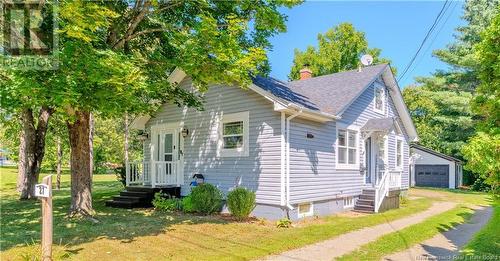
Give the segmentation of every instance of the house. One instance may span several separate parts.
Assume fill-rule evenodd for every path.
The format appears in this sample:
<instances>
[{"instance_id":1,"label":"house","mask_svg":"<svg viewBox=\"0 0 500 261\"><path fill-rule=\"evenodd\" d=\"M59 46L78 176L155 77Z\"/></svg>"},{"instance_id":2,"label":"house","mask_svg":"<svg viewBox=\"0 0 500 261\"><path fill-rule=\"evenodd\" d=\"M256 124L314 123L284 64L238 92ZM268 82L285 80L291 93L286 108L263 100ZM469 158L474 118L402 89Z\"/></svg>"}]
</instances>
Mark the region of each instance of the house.
<instances>
[{"instance_id":1,"label":"house","mask_svg":"<svg viewBox=\"0 0 500 261\"><path fill-rule=\"evenodd\" d=\"M462 162L458 159L435 151L417 144L411 144L411 153L414 160L410 167L411 171L411 186L418 186L448 188L453 189L462 186L463 175L462 174Z\"/></svg>"},{"instance_id":2,"label":"house","mask_svg":"<svg viewBox=\"0 0 500 261\"><path fill-rule=\"evenodd\" d=\"M286 217L293 219L315 215L326 215L354 208L360 211L376 212L399 206L399 194L409 189L409 142L418 140L416 131L404 102L399 88L388 64L382 64L313 78L309 69L301 70L301 80L284 82L271 78L256 77L248 88L214 85L204 94L205 106L203 111L164 104L154 115L137 117L131 126L148 134L144 144L144 162L128 163L127 185L176 188L182 196L189 194L193 174L202 174L206 182L215 185L226 193L239 185L255 191L257 205L252 215L275 220ZM191 78L177 68L168 79L187 89L192 89ZM128 187L134 191L138 187ZM124 200L118 196L117 201Z\"/></svg>"}]
</instances>

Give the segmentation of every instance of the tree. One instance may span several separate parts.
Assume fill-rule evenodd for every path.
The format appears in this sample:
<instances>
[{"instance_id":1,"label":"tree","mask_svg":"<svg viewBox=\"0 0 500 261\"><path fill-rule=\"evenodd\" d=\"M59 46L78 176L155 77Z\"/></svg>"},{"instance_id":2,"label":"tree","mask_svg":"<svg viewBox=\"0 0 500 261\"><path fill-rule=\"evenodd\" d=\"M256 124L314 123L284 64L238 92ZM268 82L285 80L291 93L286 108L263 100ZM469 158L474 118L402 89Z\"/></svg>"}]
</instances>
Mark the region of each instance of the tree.
<instances>
[{"instance_id":1,"label":"tree","mask_svg":"<svg viewBox=\"0 0 500 261\"><path fill-rule=\"evenodd\" d=\"M374 59L373 64L388 63L391 61L380 57L381 50L376 48L368 48L368 43L363 32L357 31L351 23L342 23L330 29L324 34L318 34L318 47L308 46L306 50L302 51L295 49L294 60L289 76L289 80L296 80L300 78L299 71L306 66L312 70L314 76L319 76L358 68L360 64L359 58L364 54L371 54Z\"/></svg>"},{"instance_id":2,"label":"tree","mask_svg":"<svg viewBox=\"0 0 500 261\"><path fill-rule=\"evenodd\" d=\"M436 71L431 77L417 77L415 86L408 87L403 90L403 94L421 139L422 144L441 152L466 160L463 149L467 142L476 132L475 114L472 110L470 105L473 101L473 94L479 84L479 60L472 47L482 40L481 32L490 24L495 12L495 7L499 5L499 0L469 0L464 5L464 11L463 20L467 23L457 28L454 42L448 44L446 48L434 51L435 56L449 65L449 69ZM473 176L469 181L473 182L475 178ZM471 177L466 174L466 178Z\"/></svg>"},{"instance_id":3,"label":"tree","mask_svg":"<svg viewBox=\"0 0 500 261\"><path fill-rule=\"evenodd\" d=\"M434 55L442 61L450 65L449 70L439 70L433 76L444 80L440 87L444 88L455 89L467 91L472 91L478 86L479 82L477 72L478 61L474 53L473 46L481 41L481 33L490 23L495 14L495 10L500 2L499 0L467 0L464 5L464 14L462 18L467 24L463 26L459 26L456 30L455 41L451 43L444 49L434 50ZM433 77L429 78L422 78L421 81L432 80Z\"/></svg>"},{"instance_id":4,"label":"tree","mask_svg":"<svg viewBox=\"0 0 500 261\"><path fill-rule=\"evenodd\" d=\"M189 74L200 91L205 91L210 83L221 83L246 85L251 83L251 77L267 66L265 51L271 47L268 38L285 30L285 16L277 10L281 7L291 7L299 1L272 0L255 2L251 0L237 1L210 1L206 0L188 1L155 1L151 0L99 2L77 0L73 1L59 1L60 19L60 67L46 79L52 79L42 91L50 102L66 119L71 150L71 214L93 215L91 194L93 163L93 114L105 118L121 117L126 113L130 114L151 112L164 102L200 107L201 99L195 94L167 82L168 72L179 66Z\"/></svg>"},{"instance_id":5,"label":"tree","mask_svg":"<svg viewBox=\"0 0 500 261\"><path fill-rule=\"evenodd\" d=\"M43 98L39 99L32 99L33 96L40 95L40 92L45 92L43 85L50 79L46 79L47 73L43 72L36 74L25 72L14 71L12 72L0 71L3 79L0 82L0 104L2 104L2 109L0 113L2 119L10 130L10 134L17 134L19 139L18 148L18 172L17 189L20 194L20 199L29 199L34 198L34 186L38 180L42 162L45 154L45 140L49 125L49 119L54 112L54 108L47 99ZM18 121L12 124L12 120Z\"/></svg>"},{"instance_id":6,"label":"tree","mask_svg":"<svg viewBox=\"0 0 500 261\"><path fill-rule=\"evenodd\" d=\"M462 147L470 136L474 134L475 130L472 118L472 113L469 106L472 97L471 93L462 91L434 90L432 85L425 84L418 86L410 86L403 89L403 96L420 137L420 143L425 146L457 158L463 159L461 152Z\"/></svg>"},{"instance_id":7,"label":"tree","mask_svg":"<svg viewBox=\"0 0 500 261\"><path fill-rule=\"evenodd\" d=\"M482 41L474 47L476 57L479 61L478 72L478 77L481 83L476 90L472 106L473 110L476 114L478 119L477 124L478 133L469 140L468 144L464 147L463 152L468 160L466 168L480 175L489 184L496 195L500 194L500 55L500 8L498 6L496 15L487 29L481 35Z\"/></svg>"}]
</instances>

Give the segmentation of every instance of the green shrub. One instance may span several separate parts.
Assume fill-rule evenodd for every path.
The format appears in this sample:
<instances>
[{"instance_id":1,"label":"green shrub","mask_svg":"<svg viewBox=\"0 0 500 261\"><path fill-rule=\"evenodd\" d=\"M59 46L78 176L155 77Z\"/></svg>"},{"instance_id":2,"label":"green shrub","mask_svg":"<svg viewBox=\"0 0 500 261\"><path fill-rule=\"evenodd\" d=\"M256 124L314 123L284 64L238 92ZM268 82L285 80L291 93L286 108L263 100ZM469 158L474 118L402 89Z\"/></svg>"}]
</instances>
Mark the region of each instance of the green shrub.
<instances>
[{"instance_id":1,"label":"green shrub","mask_svg":"<svg viewBox=\"0 0 500 261\"><path fill-rule=\"evenodd\" d=\"M113 170L116 176L118 181L120 181L123 185L125 188L126 184L126 171L125 167L119 166L121 167L114 168Z\"/></svg>"},{"instance_id":2,"label":"green shrub","mask_svg":"<svg viewBox=\"0 0 500 261\"><path fill-rule=\"evenodd\" d=\"M484 178L480 176L479 175L471 187L472 190L475 191L481 191L488 192L491 188L492 187L488 184L486 182Z\"/></svg>"},{"instance_id":3,"label":"green shrub","mask_svg":"<svg viewBox=\"0 0 500 261\"><path fill-rule=\"evenodd\" d=\"M179 199L175 198L171 198L167 195L166 195L159 192L157 194L156 192L153 200L152 203L155 209L159 210L168 211L173 211L180 210L182 206L181 207L181 202Z\"/></svg>"},{"instance_id":4,"label":"green shrub","mask_svg":"<svg viewBox=\"0 0 500 261\"><path fill-rule=\"evenodd\" d=\"M184 197L181 202L182 207L182 211L186 213L191 213L195 212L195 210L192 201L191 195Z\"/></svg>"},{"instance_id":5,"label":"green shrub","mask_svg":"<svg viewBox=\"0 0 500 261\"><path fill-rule=\"evenodd\" d=\"M195 211L204 214L211 214L216 212L220 212L222 205L223 193L217 188L211 184L204 183L197 186L192 189L191 196L191 200L193 207Z\"/></svg>"},{"instance_id":6,"label":"green shrub","mask_svg":"<svg viewBox=\"0 0 500 261\"><path fill-rule=\"evenodd\" d=\"M230 213L237 218L241 220L242 219L249 216L251 212L255 207L255 193L242 187L239 187L229 193L227 197L227 203Z\"/></svg>"},{"instance_id":7,"label":"green shrub","mask_svg":"<svg viewBox=\"0 0 500 261\"><path fill-rule=\"evenodd\" d=\"M291 227L292 223L292 221L290 219L286 218L282 219L280 219L276 224L277 228L287 228Z\"/></svg>"},{"instance_id":8,"label":"green shrub","mask_svg":"<svg viewBox=\"0 0 500 261\"><path fill-rule=\"evenodd\" d=\"M409 200L407 195L400 195L400 204L402 205L406 205L408 204L408 200Z\"/></svg>"}]
</instances>

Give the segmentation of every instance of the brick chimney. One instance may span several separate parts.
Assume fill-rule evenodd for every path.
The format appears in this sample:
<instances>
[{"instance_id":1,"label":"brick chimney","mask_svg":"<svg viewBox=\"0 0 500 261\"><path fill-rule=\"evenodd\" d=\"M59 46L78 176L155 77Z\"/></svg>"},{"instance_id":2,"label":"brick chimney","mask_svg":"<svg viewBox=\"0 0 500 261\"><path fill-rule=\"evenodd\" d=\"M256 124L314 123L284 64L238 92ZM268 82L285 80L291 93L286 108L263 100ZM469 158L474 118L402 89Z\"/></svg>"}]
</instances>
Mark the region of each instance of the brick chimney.
<instances>
[{"instance_id":1,"label":"brick chimney","mask_svg":"<svg viewBox=\"0 0 500 261\"><path fill-rule=\"evenodd\" d=\"M305 67L299 71L300 73L300 80L304 80L307 79L312 78L312 71L307 67Z\"/></svg>"}]
</instances>

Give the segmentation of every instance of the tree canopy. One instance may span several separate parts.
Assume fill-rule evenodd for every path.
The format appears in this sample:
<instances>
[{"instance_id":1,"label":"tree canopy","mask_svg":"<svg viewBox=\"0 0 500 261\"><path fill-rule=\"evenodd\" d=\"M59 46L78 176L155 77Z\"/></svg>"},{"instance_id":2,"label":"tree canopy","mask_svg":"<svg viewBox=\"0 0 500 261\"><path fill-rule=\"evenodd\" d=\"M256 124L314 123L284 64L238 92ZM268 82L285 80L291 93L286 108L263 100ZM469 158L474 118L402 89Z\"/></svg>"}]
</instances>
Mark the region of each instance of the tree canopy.
<instances>
[{"instance_id":1,"label":"tree canopy","mask_svg":"<svg viewBox=\"0 0 500 261\"><path fill-rule=\"evenodd\" d=\"M167 81L168 75L175 67L179 67L192 77L194 85L202 92L212 83L236 84L243 86L249 84L253 75L264 73L268 65L266 61L266 52L271 46L268 38L285 30L286 18L278 8L294 6L301 1L268 0L256 2L251 0L235 1L218 1L204 0L186 1L178 0L164 1L150 0L126 1L103 1L64 0L58 1L59 19L59 68L53 71L33 71L27 73L13 70L1 72L3 80L0 97L6 109L2 112L20 118L20 112L32 113L40 107L45 107L52 113L58 113L66 120L71 150L72 184L72 211L92 214L91 189L93 153L93 115L103 118L119 117L126 113L149 113L166 101L181 105L201 107L201 100L199 94L182 89Z\"/></svg>"},{"instance_id":2,"label":"tree canopy","mask_svg":"<svg viewBox=\"0 0 500 261\"><path fill-rule=\"evenodd\" d=\"M308 46L306 50L302 51L295 49L293 64L289 76L289 80L298 80L300 75L299 71L307 66L312 71L314 76L319 76L358 68L360 64L360 60L361 55L366 54L372 55L374 59L373 64L388 63L391 61L380 57L381 50L377 48L369 48L368 43L363 32L357 31L351 23L342 23L330 29L324 34L318 34L318 47Z\"/></svg>"}]
</instances>

